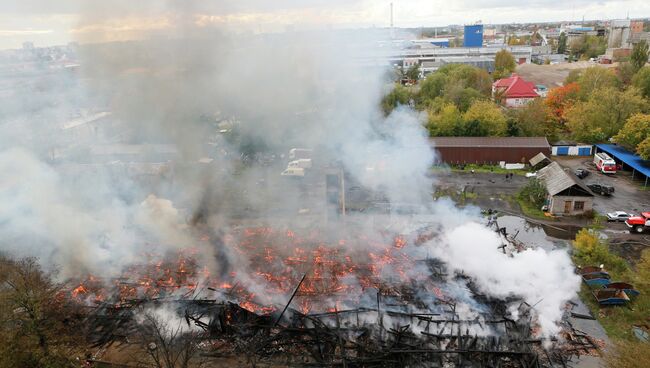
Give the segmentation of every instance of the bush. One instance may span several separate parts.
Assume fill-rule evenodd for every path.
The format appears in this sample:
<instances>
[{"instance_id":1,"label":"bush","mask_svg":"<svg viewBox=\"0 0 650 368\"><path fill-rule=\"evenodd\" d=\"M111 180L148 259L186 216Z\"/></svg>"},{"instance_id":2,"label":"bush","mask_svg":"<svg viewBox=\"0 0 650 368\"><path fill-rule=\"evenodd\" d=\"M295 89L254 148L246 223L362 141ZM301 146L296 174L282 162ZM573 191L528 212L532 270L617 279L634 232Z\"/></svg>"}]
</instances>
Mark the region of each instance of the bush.
<instances>
[{"instance_id":1,"label":"bush","mask_svg":"<svg viewBox=\"0 0 650 368\"><path fill-rule=\"evenodd\" d=\"M616 276L619 277L629 272L629 268L624 259L610 252L608 245L602 240L594 230L587 229L583 229L578 232L574 241L575 255L580 264L584 266L604 264L605 268Z\"/></svg>"},{"instance_id":2,"label":"bush","mask_svg":"<svg viewBox=\"0 0 650 368\"><path fill-rule=\"evenodd\" d=\"M521 200L525 201L539 208L543 206L547 196L546 188L544 184L539 180L535 178L532 178L527 185L522 188L519 193L518 196Z\"/></svg>"}]
</instances>

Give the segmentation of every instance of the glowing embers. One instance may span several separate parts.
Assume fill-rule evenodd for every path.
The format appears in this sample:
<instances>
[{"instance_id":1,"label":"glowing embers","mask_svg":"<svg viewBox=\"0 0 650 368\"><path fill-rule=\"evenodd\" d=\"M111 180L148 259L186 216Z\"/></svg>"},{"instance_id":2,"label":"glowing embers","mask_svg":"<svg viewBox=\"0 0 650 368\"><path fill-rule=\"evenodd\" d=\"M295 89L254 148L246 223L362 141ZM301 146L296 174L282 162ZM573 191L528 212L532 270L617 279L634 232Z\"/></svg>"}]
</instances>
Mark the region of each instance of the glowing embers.
<instances>
[{"instance_id":1,"label":"glowing embers","mask_svg":"<svg viewBox=\"0 0 650 368\"><path fill-rule=\"evenodd\" d=\"M410 302L419 291L404 291L413 288L429 294L432 281L414 271L417 263L407 253L412 246L405 237L386 234L371 239L366 234L330 239L316 230L300 232L288 229L276 229L268 227L255 227L233 231L218 241L202 235L201 240L205 242L212 240L225 248L221 254L227 254L229 268L210 272L209 268L197 262L204 256L195 249L184 250L161 261L145 255L144 259L151 260L127 268L120 277L103 282L91 277L78 284L71 285L70 297L87 303L107 301L118 305L132 300L169 298L176 299L201 297L234 302L250 312L261 314L272 313L281 307L299 284L292 307L303 313L317 313L331 310L336 305L342 307L357 307L366 304L371 296L379 293L397 298L408 295Z\"/></svg>"}]
</instances>

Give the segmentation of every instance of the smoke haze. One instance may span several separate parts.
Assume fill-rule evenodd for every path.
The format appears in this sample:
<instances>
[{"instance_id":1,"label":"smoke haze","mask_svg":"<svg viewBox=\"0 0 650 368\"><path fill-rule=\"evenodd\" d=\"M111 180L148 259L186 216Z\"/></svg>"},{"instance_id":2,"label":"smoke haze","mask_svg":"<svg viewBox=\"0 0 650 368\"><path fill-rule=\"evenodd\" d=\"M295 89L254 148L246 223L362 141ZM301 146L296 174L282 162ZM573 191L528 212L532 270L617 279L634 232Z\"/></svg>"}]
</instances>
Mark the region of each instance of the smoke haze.
<instances>
[{"instance_id":1,"label":"smoke haze","mask_svg":"<svg viewBox=\"0 0 650 368\"><path fill-rule=\"evenodd\" d=\"M0 155L0 182L0 235L3 239L3 250L20 255L36 255L47 264L60 266L64 279L89 273L114 276L152 251L158 259L177 249L198 248L202 262L217 274L238 270L238 281L255 285L255 292L264 294L265 284L251 274L247 261L223 248L220 241L235 222L243 226L243 217L257 219L257 223L303 228L318 227L333 238L344 232L337 223L323 225L322 209L312 199L324 197L326 193L309 194L299 182L278 175L283 168L266 163L266 157L286 164L289 148L313 148L317 163L342 168L356 184L382 192L390 203L417 204L427 209L427 220L445 232L440 242L432 241L412 253L433 255L448 262L452 270L465 272L479 280L480 289L497 297L518 295L537 308L542 329L548 334L556 333L563 303L574 295L578 284L567 253L530 250L509 259L498 252L496 235L478 223L476 214L456 209L449 202L431 204L432 179L427 174L435 158L420 116L408 107L401 107L385 118L379 108L381 97L390 87L390 66L367 57L365 50L387 39L382 31L285 33L264 35L230 34L226 30L196 27L192 15L204 10L202 3L168 1L153 6L110 3L110 13L126 16L141 9L176 14L181 24L171 35L159 34L149 40L82 46L79 50L81 70L66 94L79 97L55 104L37 114L25 112L26 101L15 101L21 119L41 122L19 131L37 138L28 140L7 139ZM37 130L67 118L82 105L112 112L102 138L71 139L63 129ZM156 157L164 146L174 152L172 164L166 158L154 159L156 175L127 175L139 167L113 152L116 145ZM288 1L271 4L267 2L227 2L222 10L294 7L298 2ZM107 5L90 6L85 1L80 24L92 23ZM197 241L197 233L208 232L217 245ZM414 226L408 219L405 224L391 223L396 234ZM358 220L364 231L377 233L377 226ZM12 136L11 124L3 124L3 136ZM54 95L66 89L57 84L48 91ZM411 278L427 270L413 269ZM99 147L104 153L98 163Z\"/></svg>"}]
</instances>

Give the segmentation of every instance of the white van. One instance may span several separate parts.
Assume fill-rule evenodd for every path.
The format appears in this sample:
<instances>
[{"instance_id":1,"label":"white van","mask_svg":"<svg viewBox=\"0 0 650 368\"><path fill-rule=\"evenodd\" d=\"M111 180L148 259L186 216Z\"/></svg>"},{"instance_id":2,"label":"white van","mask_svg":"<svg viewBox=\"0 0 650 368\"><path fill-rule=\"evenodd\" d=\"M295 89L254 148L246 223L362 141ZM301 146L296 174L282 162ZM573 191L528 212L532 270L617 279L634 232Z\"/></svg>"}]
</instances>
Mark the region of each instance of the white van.
<instances>
[{"instance_id":1,"label":"white van","mask_svg":"<svg viewBox=\"0 0 650 368\"><path fill-rule=\"evenodd\" d=\"M295 167L289 167L280 174L283 176L303 177L305 176L305 171L303 168Z\"/></svg>"},{"instance_id":2,"label":"white van","mask_svg":"<svg viewBox=\"0 0 650 368\"><path fill-rule=\"evenodd\" d=\"M289 151L289 158L290 160L303 159L310 159L312 155L312 149L293 148Z\"/></svg>"},{"instance_id":3,"label":"white van","mask_svg":"<svg viewBox=\"0 0 650 368\"><path fill-rule=\"evenodd\" d=\"M312 168L312 160L310 159L300 159L289 162L287 167L290 168L294 167L299 168L307 169Z\"/></svg>"}]
</instances>

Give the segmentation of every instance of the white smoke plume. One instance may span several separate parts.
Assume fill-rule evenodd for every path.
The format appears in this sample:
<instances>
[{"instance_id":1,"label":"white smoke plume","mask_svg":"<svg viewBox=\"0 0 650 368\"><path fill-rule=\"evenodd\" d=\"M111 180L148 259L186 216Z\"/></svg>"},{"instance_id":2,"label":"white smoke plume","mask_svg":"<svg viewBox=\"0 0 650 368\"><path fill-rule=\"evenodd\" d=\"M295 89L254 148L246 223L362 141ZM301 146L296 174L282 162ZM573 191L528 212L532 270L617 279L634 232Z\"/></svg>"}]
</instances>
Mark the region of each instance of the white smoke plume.
<instances>
[{"instance_id":1,"label":"white smoke plume","mask_svg":"<svg viewBox=\"0 0 650 368\"><path fill-rule=\"evenodd\" d=\"M556 334L559 330L557 323L562 317L564 304L576 295L581 281L574 271L574 267L568 254L563 250L546 251L540 248L526 250L513 256L509 256L497 250L503 242L496 233L477 223L470 223L456 227L442 236L441 242L427 246L431 253L448 263L451 269L463 272L474 280L483 292L496 297L520 296L537 312L542 333L547 337Z\"/></svg>"}]
</instances>

